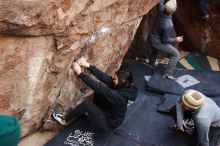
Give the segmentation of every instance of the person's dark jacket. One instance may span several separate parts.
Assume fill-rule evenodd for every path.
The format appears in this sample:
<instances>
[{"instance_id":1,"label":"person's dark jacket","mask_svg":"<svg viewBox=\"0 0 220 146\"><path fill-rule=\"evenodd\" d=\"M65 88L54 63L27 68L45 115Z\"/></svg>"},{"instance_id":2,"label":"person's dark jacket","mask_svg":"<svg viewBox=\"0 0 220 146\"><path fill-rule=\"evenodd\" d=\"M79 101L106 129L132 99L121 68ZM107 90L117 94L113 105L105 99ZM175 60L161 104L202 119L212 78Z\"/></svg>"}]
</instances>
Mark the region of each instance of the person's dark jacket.
<instances>
[{"instance_id":1,"label":"person's dark jacket","mask_svg":"<svg viewBox=\"0 0 220 146\"><path fill-rule=\"evenodd\" d=\"M164 0L160 0L159 4L158 5L158 14L150 31L148 36L148 40L150 43L161 44L172 44L176 43L176 37L171 37L171 36L173 29L173 25L172 16L166 15L164 12L165 8L164 4Z\"/></svg>"},{"instance_id":2,"label":"person's dark jacket","mask_svg":"<svg viewBox=\"0 0 220 146\"><path fill-rule=\"evenodd\" d=\"M103 82L98 82L90 78L89 75L83 72L79 75L82 79L89 87L93 89L95 93L95 97L94 102L104 113L106 117L111 128L115 128L119 127L122 123L124 119L127 108L128 100L135 100L137 96L137 88L133 86L131 86L128 88L120 88L118 89L114 87L113 78L104 73L100 70L98 69L94 66L90 65L91 66L87 69L99 80Z\"/></svg>"}]
</instances>

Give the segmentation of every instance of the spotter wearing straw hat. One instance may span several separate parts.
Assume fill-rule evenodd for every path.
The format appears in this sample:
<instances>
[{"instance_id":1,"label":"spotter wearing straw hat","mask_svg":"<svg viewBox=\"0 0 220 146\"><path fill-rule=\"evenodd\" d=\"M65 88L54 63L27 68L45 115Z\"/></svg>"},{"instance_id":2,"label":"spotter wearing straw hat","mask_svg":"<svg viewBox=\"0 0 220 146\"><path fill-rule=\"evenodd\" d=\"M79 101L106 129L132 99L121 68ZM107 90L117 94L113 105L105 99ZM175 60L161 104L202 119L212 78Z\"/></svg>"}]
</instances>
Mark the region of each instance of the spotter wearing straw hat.
<instances>
[{"instance_id":1,"label":"spotter wearing straw hat","mask_svg":"<svg viewBox=\"0 0 220 146\"><path fill-rule=\"evenodd\" d=\"M200 108L204 101L205 97L201 92L194 90L189 90L185 92L182 96L182 101L184 106L191 110L195 110L199 108Z\"/></svg>"}]
</instances>

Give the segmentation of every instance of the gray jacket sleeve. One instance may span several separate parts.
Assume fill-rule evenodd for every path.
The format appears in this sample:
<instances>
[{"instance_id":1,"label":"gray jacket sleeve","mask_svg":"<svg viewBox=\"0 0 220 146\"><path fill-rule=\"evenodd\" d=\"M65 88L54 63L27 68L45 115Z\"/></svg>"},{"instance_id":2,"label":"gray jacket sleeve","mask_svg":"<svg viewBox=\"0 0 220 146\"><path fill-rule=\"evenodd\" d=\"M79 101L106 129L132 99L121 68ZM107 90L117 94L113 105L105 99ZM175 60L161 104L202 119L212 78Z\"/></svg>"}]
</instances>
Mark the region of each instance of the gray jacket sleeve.
<instances>
[{"instance_id":1,"label":"gray jacket sleeve","mask_svg":"<svg viewBox=\"0 0 220 146\"><path fill-rule=\"evenodd\" d=\"M195 120L195 122L197 130L198 138L201 145L202 146L209 146L209 131L211 123L210 123L208 119L203 118L199 118Z\"/></svg>"},{"instance_id":2,"label":"gray jacket sleeve","mask_svg":"<svg viewBox=\"0 0 220 146\"><path fill-rule=\"evenodd\" d=\"M171 37L171 32L173 31L173 27L169 26L169 27L164 28L163 32L162 41L163 43L168 44L176 43L176 38Z\"/></svg>"},{"instance_id":3,"label":"gray jacket sleeve","mask_svg":"<svg viewBox=\"0 0 220 146\"><path fill-rule=\"evenodd\" d=\"M158 5L158 12L160 12L164 11L165 8L164 5L165 0L160 0L160 1Z\"/></svg>"},{"instance_id":4,"label":"gray jacket sleeve","mask_svg":"<svg viewBox=\"0 0 220 146\"><path fill-rule=\"evenodd\" d=\"M184 114L181 104L180 106L180 102L177 102L176 107L177 118L176 116L177 120L177 124L176 122L178 128L181 128L183 125L183 120Z\"/></svg>"}]
</instances>

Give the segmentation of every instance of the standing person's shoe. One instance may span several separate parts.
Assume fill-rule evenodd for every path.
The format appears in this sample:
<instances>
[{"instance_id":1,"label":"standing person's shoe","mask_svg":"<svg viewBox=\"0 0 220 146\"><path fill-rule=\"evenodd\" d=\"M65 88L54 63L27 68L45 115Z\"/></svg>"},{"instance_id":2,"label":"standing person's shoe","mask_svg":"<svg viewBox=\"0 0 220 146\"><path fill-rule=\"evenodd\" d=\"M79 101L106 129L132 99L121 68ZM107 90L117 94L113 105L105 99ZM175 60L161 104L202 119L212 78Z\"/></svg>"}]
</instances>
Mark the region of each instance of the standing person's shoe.
<instances>
[{"instance_id":1,"label":"standing person's shoe","mask_svg":"<svg viewBox=\"0 0 220 146\"><path fill-rule=\"evenodd\" d=\"M57 121L62 125L66 125L67 123L65 119L64 115L57 113L54 112L53 114L53 118Z\"/></svg>"},{"instance_id":2,"label":"standing person's shoe","mask_svg":"<svg viewBox=\"0 0 220 146\"><path fill-rule=\"evenodd\" d=\"M171 75L165 74L164 73L162 77L165 79L176 80L178 78L176 78Z\"/></svg>"}]
</instances>

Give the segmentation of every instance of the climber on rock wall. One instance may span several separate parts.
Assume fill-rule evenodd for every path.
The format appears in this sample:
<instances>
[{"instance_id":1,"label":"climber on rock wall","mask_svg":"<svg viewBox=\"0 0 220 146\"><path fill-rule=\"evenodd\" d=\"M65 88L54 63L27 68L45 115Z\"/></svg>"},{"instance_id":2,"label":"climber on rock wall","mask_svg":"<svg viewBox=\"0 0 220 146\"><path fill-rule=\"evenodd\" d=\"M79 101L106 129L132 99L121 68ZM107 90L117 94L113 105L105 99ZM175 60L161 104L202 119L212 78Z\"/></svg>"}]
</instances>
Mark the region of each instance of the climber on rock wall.
<instances>
[{"instance_id":1,"label":"climber on rock wall","mask_svg":"<svg viewBox=\"0 0 220 146\"><path fill-rule=\"evenodd\" d=\"M131 74L124 71L117 71L113 77L106 74L94 66L87 62L85 58L81 57L82 58L77 59L75 63L73 63L73 69L77 76L79 76L90 88L94 90L94 97L92 101L92 99L88 99L83 102L79 105L71 112L65 116L58 113L53 114L54 118L61 124L65 124L69 122L73 119L82 115L87 115L88 117L96 127L102 131L108 131L115 128L119 127L122 123L124 119L127 108L128 101L130 100L134 101L137 96L137 89L132 83L132 79ZM97 79L101 81L101 83L93 79L87 74L81 70L81 66L87 68Z\"/></svg>"}]
</instances>

